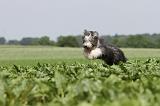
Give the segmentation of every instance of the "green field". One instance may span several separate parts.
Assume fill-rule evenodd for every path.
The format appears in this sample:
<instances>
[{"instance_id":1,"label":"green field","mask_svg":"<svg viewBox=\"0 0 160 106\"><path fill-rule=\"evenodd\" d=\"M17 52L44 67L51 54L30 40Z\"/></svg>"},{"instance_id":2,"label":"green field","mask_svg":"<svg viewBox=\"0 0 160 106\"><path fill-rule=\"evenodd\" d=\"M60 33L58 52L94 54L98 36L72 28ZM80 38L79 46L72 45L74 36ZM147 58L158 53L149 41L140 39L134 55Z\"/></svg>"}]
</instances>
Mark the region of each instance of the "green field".
<instances>
[{"instance_id":1,"label":"green field","mask_svg":"<svg viewBox=\"0 0 160 106\"><path fill-rule=\"evenodd\" d=\"M83 63L89 63L93 61L88 61L88 60L84 58L82 50L82 48L63 48L47 46L0 46L0 65L10 65L14 64L25 65L34 65L38 63L38 62L43 63L48 63L52 64L65 62L66 63L76 63L74 62ZM126 49L122 49L129 60L141 59L154 58L152 57L160 58L160 49L134 49L128 48Z\"/></svg>"},{"instance_id":2,"label":"green field","mask_svg":"<svg viewBox=\"0 0 160 106\"><path fill-rule=\"evenodd\" d=\"M110 66L102 64L103 62L99 60L88 60L83 57L82 48L64 48L45 46L0 46L0 106L160 106L160 49L136 49L128 48L122 49L128 58L128 62L117 65Z\"/></svg>"}]
</instances>

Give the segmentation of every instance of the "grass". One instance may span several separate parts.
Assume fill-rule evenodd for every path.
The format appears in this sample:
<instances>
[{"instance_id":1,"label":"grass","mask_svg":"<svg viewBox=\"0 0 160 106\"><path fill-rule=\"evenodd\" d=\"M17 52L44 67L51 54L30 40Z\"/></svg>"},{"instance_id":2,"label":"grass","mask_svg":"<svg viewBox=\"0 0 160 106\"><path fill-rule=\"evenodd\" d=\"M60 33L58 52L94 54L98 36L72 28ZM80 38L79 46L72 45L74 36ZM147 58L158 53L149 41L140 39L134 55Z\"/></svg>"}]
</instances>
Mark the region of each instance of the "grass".
<instances>
[{"instance_id":1,"label":"grass","mask_svg":"<svg viewBox=\"0 0 160 106\"><path fill-rule=\"evenodd\" d=\"M0 106L159 106L160 104L160 49L144 49L122 48L125 54L129 61L127 63L116 65L111 66L99 64L100 60L88 60L84 58L83 53L81 48L64 48L44 46L0 46L0 88Z\"/></svg>"},{"instance_id":2,"label":"grass","mask_svg":"<svg viewBox=\"0 0 160 106\"><path fill-rule=\"evenodd\" d=\"M148 59L144 61L130 61L124 64L110 66L99 64L95 62L92 64L85 64L75 63L71 65L65 64L58 64L54 65L48 64L38 64L34 66L11 66L0 67L0 84L1 82L0 91L0 106L160 106L160 59Z\"/></svg>"},{"instance_id":3,"label":"grass","mask_svg":"<svg viewBox=\"0 0 160 106\"><path fill-rule=\"evenodd\" d=\"M56 47L42 46L0 46L0 52L1 50L0 57L0 64L3 65L19 64L22 65L31 65L39 63L37 62L44 63L51 63L51 64L59 62L70 62L76 59L82 61L84 60L83 56L81 55L82 53L80 49L76 48L60 48Z\"/></svg>"},{"instance_id":4,"label":"grass","mask_svg":"<svg viewBox=\"0 0 160 106\"><path fill-rule=\"evenodd\" d=\"M0 57L0 65L14 65L12 64L21 65L34 65L38 63L38 62L43 63L47 63L54 64L61 63L66 62L64 63L71 64L76 62L83 63L88 63L93 62L84 58L82 48L65 48L46 46L10 46L6 45L4 46L0 46L0 52L1 50ZM140 49L126 48L121 49L123 50L126 56L129 60L142 59L151 58L155 57L156 58L160 58L160 49Z\"/></svg>"}]
</instances>

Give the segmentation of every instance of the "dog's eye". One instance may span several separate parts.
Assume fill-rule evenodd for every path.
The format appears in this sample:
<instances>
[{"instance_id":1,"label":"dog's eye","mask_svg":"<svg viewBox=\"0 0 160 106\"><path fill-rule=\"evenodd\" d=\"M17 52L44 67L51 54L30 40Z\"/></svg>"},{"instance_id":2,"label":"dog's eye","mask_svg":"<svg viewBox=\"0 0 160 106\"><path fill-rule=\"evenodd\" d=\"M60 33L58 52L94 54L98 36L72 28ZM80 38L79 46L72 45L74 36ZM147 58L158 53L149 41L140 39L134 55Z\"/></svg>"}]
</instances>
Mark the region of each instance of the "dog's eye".
<instances>
[{"instance_id":1,"label":"dog's eye","mask_svg":"<svg viewBox=\"0 0 160 106\"><path fill-rule=\"evenodd\" d=\"M85 31L84 36L89 36L91 34L87 32L86 33Z\"/></svg>"},{"instance_id":2,"label":"dog's eye","mask_svg":"<svg viewBox=\"0 0 160 106\"><path fill-rule=\"evenodd\" d=\"M88 36L91 34L89 33L84 34L87 36Z\"/></svg>"},{"instance_id":3,"label":"dog's eye","mask_svg":"<svg viewBox=\"0 0 160 106\"><path fill-rule=\"evenodd\" d=\"M98 39L98 37L96 36L94 36L94 39Z\"/></svg>"},{"instance_id":4,"label":"dog's eye","mask_svg":"<svg viewBox=\"0 0 160 106\"><path fill-rule=\"evenodd\" d=\"M89 36L91 34L87 33L86 36Z\"/></svg>"}]
</instances>

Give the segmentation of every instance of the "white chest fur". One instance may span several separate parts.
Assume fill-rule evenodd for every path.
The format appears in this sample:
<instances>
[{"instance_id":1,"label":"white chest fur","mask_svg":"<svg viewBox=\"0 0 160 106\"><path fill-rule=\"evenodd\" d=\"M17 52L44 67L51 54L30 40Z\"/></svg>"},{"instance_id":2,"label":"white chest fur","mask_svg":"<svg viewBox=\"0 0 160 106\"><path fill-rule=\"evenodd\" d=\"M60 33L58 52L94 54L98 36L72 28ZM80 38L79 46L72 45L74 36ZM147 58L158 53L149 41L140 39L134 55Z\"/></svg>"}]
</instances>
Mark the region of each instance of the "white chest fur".
<instances>
[{"instance_id":1,"label":"white chest fur","mask_svg":"<svg viewBox=\"0 0 160 106\"><path fill-rule=\"evenodd\" d=\"M96 49L89 51L91 52L85 52L85 56L89 59L95 59L101 56L102 54L102 52L100 48L94 48Z\"/></svg>"}]
</instances>

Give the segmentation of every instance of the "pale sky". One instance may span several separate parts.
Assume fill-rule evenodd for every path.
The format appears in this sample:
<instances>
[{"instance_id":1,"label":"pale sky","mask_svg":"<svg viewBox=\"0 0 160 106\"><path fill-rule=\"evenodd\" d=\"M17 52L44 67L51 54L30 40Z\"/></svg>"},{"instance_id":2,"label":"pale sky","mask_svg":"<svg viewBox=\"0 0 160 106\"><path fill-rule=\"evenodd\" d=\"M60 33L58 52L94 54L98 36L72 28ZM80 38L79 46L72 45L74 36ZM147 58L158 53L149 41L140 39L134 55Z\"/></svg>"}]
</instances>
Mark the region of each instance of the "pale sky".
<instances>
[{"instance_id":1,"label":"pale sky","mask_svg":"<svg viewBox=\"0 0 160 106\"><path fill-rule=\"evenodd\" d=\"M60 35L64 35L73 34L77 35L82 33L84 29L93 30L97 30L101 34L125 34L148 33L160 33L160 0L0 0L0 36L4 36L8 39L20 39L23 37L37 37L45 35L49 36L53 39Z\"/></svg>"}]
</instances>

